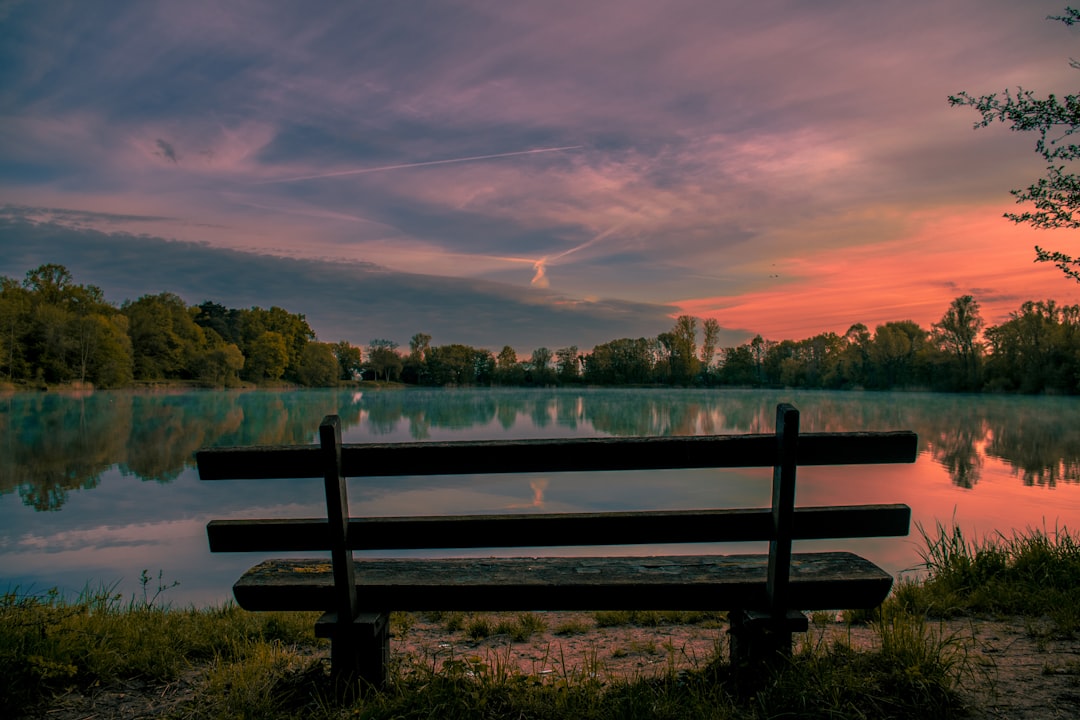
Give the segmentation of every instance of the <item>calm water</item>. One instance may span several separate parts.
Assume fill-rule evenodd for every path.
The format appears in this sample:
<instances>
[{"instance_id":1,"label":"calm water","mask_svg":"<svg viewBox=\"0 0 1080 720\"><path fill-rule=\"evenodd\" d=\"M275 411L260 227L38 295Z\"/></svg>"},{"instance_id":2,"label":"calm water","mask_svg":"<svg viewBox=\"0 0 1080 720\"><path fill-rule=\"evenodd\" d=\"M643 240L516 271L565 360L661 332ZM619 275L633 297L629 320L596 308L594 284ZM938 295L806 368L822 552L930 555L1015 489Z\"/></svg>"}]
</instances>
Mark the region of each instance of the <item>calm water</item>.
<instances>
[{"instance_id":1,"label":"calm water","mask_svg":"<svg viewBox=\"0 0 1080 720\"><path fill-rule=\"evenodd\" d=\"M204 525L214 517L316 517L323 512L319 481L263 481L199 482L192 454L202 446L312 443L322 415L342 415L345 442L771 432L776 402L792 401L801 409L803 431L914 429L919 435L920 453L916 464L800 470L797 503L806 504L905 502L924 526L956 521L973 536L1033 527L1080 526L1080 404L1075 399L782 391L624 390L411 390L388 392L316 391L278 392L99 392L79 397L50 394L16 395L0 398L0 589L42 590L55 586L67 591L108 584L128 596L138 591L141 571L181 584L164 595L175 604L224 601L235 577L258 557L208 553ZM760 506L768 504L771 470L747 470L365 479L349 483L353 513L374 515ZM917 532L913 538L858 541L853 547L894 573L918 565ZM800 544L803 549L839 547L835 540ZM691 553L701 548L682 546L647 550ZM751 544L723 549L755 551Z\"/></svg>"}]
</instances>

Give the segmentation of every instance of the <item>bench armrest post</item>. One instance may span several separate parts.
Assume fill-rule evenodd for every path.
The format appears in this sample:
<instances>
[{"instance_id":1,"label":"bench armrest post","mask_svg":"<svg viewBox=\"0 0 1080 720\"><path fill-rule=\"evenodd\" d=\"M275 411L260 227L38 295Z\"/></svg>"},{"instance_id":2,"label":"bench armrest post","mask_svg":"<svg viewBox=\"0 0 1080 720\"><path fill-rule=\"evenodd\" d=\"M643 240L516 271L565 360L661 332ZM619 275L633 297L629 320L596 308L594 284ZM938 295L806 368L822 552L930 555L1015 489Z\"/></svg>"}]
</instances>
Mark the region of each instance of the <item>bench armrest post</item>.
<instances>
[{"instance_id":1,"label":"bench armrest post","mask_svg":"<svg viewBox=\"0 0 1080 720\"><path fill-rule=\"evenodd\" d=\"M319 428L321 458L324 474L325 490L334 581L334 607L338 621L343 627L350 626L357 613L357 600L354 565L348 542L349 514L346 483L341 471L341 433L340 418L335 415L325 416Z\"/></svg>"},{"instance_id":2,"label":"bench armrest post","mask_svg":"<svg viewBox=\"0 0 1080 720\"><path fill-rule=\"evenodd\" d=\"M771 614L776 618L783 617L788 608L788 603L793 530L798 436L799 432L799 411L791 404L779 404L777 408L776 421L777 456L773 477L772 500L772 514L773 536L770 542L767 584L767 591Z\"/></svg>"}]
</instances>

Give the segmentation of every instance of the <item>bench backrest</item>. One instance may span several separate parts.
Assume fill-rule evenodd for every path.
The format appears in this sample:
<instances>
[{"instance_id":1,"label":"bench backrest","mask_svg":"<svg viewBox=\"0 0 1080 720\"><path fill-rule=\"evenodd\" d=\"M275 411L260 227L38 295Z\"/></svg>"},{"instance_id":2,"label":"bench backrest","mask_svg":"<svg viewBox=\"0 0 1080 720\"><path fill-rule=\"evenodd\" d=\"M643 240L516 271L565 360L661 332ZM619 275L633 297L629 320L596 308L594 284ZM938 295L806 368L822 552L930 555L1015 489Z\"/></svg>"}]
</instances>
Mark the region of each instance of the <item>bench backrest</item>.
<instances>
[{"instance_id":1,"label":"bench backrest","mask_svg":"<svg viewBox=\"0 0 1080 720\"><path fill-rule=\"evenodd\" d=\"M785 608L792 539L906 536L911 512L906 505L864 505L794 508L796 465L836 465L914 462L917 452L917 437L913 432L799 433L799 413L792 405L778 405L775 434L672 437L646 437L341 445L340 419L329 415L321 425L319 446L202 449L196 456L202 480L323 477L327 504L327 519L243 520L212 521L207 528L212 551L331 551L336 586L340 589L338 615L355 612L356 602L351 550L642 544L766 540L770 543L767 591L773 611ZM773 467L772 503L770 508L674 511L372 518L349 517L345 478L416 475L716 468Z\"/></svg>"}]
</instances>

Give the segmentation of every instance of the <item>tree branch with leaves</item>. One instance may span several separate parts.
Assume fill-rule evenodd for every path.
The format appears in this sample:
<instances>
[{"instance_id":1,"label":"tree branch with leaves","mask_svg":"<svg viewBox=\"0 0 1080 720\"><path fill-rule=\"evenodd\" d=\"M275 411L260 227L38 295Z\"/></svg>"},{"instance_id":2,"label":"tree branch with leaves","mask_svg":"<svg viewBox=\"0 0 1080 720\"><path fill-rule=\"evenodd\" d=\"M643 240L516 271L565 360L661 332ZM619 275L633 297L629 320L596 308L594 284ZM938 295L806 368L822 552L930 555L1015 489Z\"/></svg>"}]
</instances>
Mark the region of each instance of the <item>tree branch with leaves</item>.
<instances>
[{"instance_id":1,"label":"tree branch with leaves","mask_svg":"<svg viewBox=\"0 0 1080 720\"><path fill-rule=\"evenodd\" d=\"M1044 99L1021 87L1014 92L1008 90L978 97L962 92L948 98L949 105L973 107L980 113L982 119L975 123L976 129L1000 122L1010 125L1013 131L1038 133L1035 151L1049 163L1045 175L1024 189L1010 191L1018 204L1032 203L1034 210L1017 213L1005 213L1004 217L1018 224L1027 224L1040 229L1080 229L1080 216L1073 217L1080 208L1080 177L1066 164L1080 158L1080 145L1071 140L1080 130L1080 94L1048 95ZM1052 262L1067 276L1080 283L1080 257L1036 246L1036 262ZM1080 22L1080 10L1067 6L1064 15L1047 17L1071 27ZM1074 69L1080 69L1080 61L1074 59L1069 62Z\"/></svg>"}]
</instances>

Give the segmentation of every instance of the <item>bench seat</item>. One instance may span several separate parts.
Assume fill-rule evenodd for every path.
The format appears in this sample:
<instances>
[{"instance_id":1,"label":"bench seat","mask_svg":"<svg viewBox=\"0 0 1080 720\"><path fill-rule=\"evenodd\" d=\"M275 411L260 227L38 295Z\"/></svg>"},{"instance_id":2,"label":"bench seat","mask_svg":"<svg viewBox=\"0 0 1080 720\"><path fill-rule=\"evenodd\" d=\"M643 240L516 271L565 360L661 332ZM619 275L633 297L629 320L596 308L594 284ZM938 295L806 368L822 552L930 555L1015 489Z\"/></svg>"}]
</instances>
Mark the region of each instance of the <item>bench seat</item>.
<instances>
[{"instance_id":1,"label":"bench seat","mask_svg":"<svg viewBox=\"0 0 1080 720\"><path fill-rule=\"evenodd\" d=\"M672 610L717 610L768 606L766 587L768 554L638 557L539 557L415 559L354 559L359 610L374 612L440 610L493 611L635 609ZM886 598L892 584L892 576L868 560L849 552L793 553L790 574L790 603L803 610L874 607ZM334 582L331 563L324 559L270 559L251 568L234 584L234 595L240 607L249 610L323 610L334 605Z\"/></svg>"}]
</instances>

